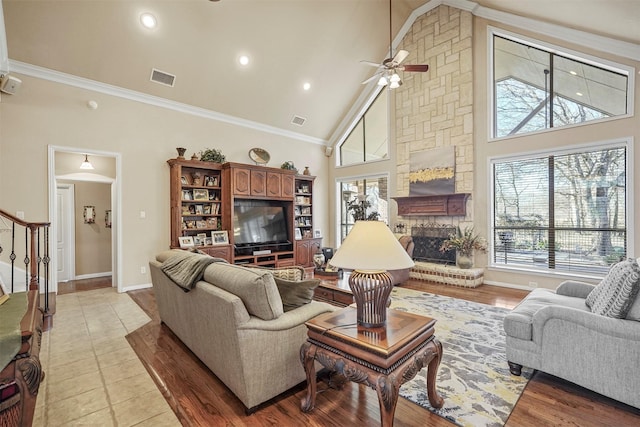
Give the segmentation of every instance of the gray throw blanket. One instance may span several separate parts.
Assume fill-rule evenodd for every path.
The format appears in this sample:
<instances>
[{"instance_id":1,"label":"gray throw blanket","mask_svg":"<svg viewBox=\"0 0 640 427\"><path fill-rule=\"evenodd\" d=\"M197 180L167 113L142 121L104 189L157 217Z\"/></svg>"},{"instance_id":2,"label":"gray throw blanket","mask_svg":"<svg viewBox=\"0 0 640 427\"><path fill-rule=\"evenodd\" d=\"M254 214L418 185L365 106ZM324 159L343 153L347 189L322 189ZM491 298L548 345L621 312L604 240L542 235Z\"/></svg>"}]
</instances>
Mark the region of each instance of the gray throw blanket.
<instances>
[{"instance_id":1,"label":"gray throw blanket","mask_svg":"<svg viewBox=\"0 0 640 427\"><path fill-rule=\"evenodd\" d=\"M226 262L224 259L211 257L207 255L197 254L185 251L184 253L178 252L171 256L162 263L160 268L169 278L186 292L192 290L195 285L202 277L207 266L214 262Z\"/></svg>"}]
</instances>

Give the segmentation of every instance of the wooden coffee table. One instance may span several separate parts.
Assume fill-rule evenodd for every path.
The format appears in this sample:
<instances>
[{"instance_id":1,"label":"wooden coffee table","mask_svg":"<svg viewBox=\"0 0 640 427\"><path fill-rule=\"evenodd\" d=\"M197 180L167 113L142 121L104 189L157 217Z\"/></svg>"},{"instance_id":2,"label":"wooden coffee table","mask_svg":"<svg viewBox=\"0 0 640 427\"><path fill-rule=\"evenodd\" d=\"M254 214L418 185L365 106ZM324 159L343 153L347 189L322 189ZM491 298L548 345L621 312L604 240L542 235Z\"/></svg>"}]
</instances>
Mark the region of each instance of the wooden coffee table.
<instances>
[{"instance_id":1,"label":"wooden coffee table","mask_svg":"<svg viewBox=\"0 0 640 427\"><path fill-rule=\"evenodd\" d=\"M386 326L379 328L359 328L356 323L356 307L350 306L334 312L326 313L306 322L308 338L301 348L300 355L307 379L307 392L301 403L301 409L305 412L311 411L315 405L316 391L316 374L314 366L315 360L346 380L365 384L377 391L380 409L382 427L392 426L400 387L404 383L414 378L424 366L428 366L427 375L427 392L429 401L434 408L442 408L443 400L437 393L435 384L437 371L442 355L442 345L434 336L435 319L395 310L388 309Z\"/></svg>"},{"instance_id":2,"label":"wooden coffee table","mask_svg":"<svg viewBox=\"0 0 640 427\"><path fill-rule=\"evenodd\" d=\"M339 306L345 306L353 304L353 295L348 284L349 273L345 273L343 279L338 279L337 277L317 275L314 277L321 279L321 281L314 291L314 300L324 301Z\"/></svg>"}]
</instances>

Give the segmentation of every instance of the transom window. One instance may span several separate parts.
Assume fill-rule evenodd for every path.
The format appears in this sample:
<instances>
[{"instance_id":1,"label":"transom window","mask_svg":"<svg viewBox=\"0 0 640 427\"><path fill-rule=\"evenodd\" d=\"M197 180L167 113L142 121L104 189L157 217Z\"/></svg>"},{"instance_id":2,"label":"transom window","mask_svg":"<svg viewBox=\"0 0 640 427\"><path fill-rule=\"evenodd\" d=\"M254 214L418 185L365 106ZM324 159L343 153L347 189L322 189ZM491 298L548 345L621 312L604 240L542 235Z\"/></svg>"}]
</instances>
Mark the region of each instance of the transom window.
<instances>
[{"instance_id":1,"label":"transom window","mask_svg":"<svg viewBox=\"0 0 640 427\"><path fill-rule=\"evenodd\" d=\"M360 119L347 137L339 147L340 153L340 165L343 166L369 162L388 158L388 125L387 102L387 90L381 90L378 95Z\"/></svg>"},{"instance_id":2,"label":"transom window","mask_svg":"<svg viewBox=\"0 0 640 427\"><path fill-rule=\"evenodd\" d=\"M619 68L597 63L591 60L577 58L548 49L493 34L494 122L493 136L496 138L570 125L574 125L600 119L628 115L630 106L628 93L632 93L629 88L629 71L624 71L623 65Z\"/></svg>"},{"instance_id":3,"label":"transom window","mask_svg":"<svg viewBox=\"0 0 640 427\"><path fill-rule=\"evenodd\" d=\"M562 154L551 154L492 162L494 199L493 204L493 242L492 255L494 265L511 265L544 270L604 274L611 264L625 258L627 253L627 201L626 186L627 150L625 144Z\"/></svg>"}]
</instances>

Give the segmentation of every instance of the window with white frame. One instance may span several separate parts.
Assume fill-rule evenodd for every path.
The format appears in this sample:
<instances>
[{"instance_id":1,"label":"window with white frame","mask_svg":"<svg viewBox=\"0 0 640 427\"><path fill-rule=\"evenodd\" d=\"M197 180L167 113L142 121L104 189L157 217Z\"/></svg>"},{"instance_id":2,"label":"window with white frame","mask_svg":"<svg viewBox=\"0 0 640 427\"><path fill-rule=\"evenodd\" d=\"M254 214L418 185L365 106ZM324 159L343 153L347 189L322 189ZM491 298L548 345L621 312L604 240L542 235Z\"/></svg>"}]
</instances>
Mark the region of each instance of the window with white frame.
<instances>
[{"instance_id":1,"label":"window with white frame","mask_svg":"<svg viewBox=\"0 0 640 427\"><path fill-rule=\"evenodd\" d=\"M592 58L580 58L573 54L565 53L553 48L510 38L501 34L493 34L493 108L493 137L498 138L564 126L581 124L595 120L627 115L631 107L629 93L633 93L630 83L631 70L627 67L617 64L598 62Z\"/></svg>"},{"instance_id":2,"label":"window with white frame","mask_svg":"<svg viewBox=\"0 0 640 427\"><path fill-rule=\"evenodd\" d=\"M339 157L341 166L356 164L385 159L388 157L388 123L387 90L381 90L378 95L339 147L340 155Z\"/></svg>"},{"instance_id":3,"label":"window with white frame","mask_svg":"<svg viewBox=\"0 0 640 427\"><path fill-rule=\"evenodd\" d=\"M493 201L493 235L492 264L552 271L587 273L598 275L606 273L610 265L626 257L627 249L627 145L621 144L574 150L569 152L540 154L534 156L496 160L492 161Z\"/></svg>"}]
</instances>

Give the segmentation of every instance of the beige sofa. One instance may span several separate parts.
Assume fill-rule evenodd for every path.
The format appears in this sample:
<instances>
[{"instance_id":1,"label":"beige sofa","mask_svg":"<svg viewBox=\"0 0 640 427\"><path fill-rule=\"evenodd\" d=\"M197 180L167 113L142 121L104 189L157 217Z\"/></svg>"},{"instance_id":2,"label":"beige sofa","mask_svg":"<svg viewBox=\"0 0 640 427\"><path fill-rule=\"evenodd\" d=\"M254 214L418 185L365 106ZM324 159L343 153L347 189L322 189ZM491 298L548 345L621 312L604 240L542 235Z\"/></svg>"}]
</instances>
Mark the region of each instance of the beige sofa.
<instances>
[{"instance_id":1,"label":"beige sofa","mask_svg":"<svg viewBox=\"0 0 640 427\"><path fill-rule=\"evenodd\" d=\"M244 404L248 413L253 412L258 405L278 395L305 380L305 373L299 358L300 347L306 339L305 322L318 315L336 309L328 304L314 301L286 312L272 273L219 262L208 265L204 271L204 276L190 291L186 291L171 280L161 268L161 263L169 257L173 251L166 251L158 255L155 261L150 261L150 270L159 312L161 319L191 350Z\"/></svg>"}]
</instances>

